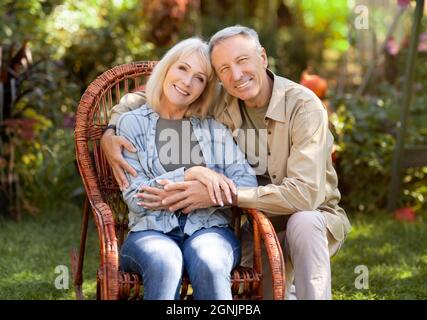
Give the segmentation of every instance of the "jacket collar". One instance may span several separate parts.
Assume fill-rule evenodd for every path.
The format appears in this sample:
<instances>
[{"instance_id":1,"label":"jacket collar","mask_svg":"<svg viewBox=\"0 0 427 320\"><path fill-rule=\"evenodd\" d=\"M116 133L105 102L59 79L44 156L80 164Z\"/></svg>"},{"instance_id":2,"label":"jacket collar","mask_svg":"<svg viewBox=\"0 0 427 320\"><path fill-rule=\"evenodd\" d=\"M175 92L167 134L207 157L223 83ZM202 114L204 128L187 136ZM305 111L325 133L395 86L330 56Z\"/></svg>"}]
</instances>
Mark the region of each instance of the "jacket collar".
<instances>
[{"instance_id":1,"label":"jacket collar","mask_svg":"<svg viewBox=\"0 0 427 320\"><path fill-rule=\"evenodd\" d=\"M274 74L274 73L267 69L267 72L273 76L274 83L273 84L272 94L267 110L266 114L265 119L269 118L273 120L281 122L285 122L286 114L285 102L285 98L287 86L289 84L287 79L278 76Z\"/></svg>"}]
</instances>

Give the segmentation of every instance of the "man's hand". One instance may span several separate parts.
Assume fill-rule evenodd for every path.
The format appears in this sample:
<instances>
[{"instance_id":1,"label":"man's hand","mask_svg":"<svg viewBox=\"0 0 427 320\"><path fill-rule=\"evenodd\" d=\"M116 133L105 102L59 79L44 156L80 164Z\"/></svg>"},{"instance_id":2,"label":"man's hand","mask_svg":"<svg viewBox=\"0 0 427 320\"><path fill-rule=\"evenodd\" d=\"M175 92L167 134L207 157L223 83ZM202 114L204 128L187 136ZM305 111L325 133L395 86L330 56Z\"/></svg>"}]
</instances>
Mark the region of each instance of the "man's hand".
<instances>
[{"instance_id":1,"label":"man's hand","mask_svg":"<svg viewBox=\"0 0 427 320\"><path fill-rule=\"evenodd\" d=\"M105 155L107 160L111 167L115 178L119 186L122 191L129 187L129 183L126 177L124 170L125 170L133 176L136 177L137 173L135 169L126 162L122 155L122 148L124 148L130 152L135 152L137 151L133 145L127 140L123 137L115 135L115 131L111 129L106 130L101 139L101 146L102 150Z\"/></svg>"},{"instance_id":2,"label":"man's hand","mask_svg":"<svg viewBox=\"0 0 427 320\"><path fill-rule=\"evenodd\" d=\"M164 187L166 191L177 191L176 195L171 195L170 197L166 197L162 202L162 204L168 207L170 211L175 211L181 209L183 213L189 213L195 209L211 207L216 205L209 194L207 187L204 184L197 180L192 180L190 181L178 182L167 185Z\"/></svg>"},{"instance_id":3,"label":"man's hand","mask_svg":"<svg viewBox=\"0 0 427 320\"><path fill-rule=\"evenodd\" d=\"M141 189L142 193L138 193L134 196L144 200L137 203L147 209L157 210L166 209L170 211L175 211L181 209L183 213L187 214L197 209L210 207L216 205L211 199L208 193L207 187L202 183L196 180L175 183L165 179L156 181L161 185L164 186L164 190L156 187L144 186ZM222 200L228 205L237 205L237 197L233 192L232 197L232 203L226 200L226 195L222 191Z\"/></svg>"},{"instance_id":4,"label":"man's hand","mask_svg":"<svg viewBox=\"0 0 427 320\"><path fill-rule=\"evenodd\" d=\"M162 202L163 205L169 208L170 211L174 211L182 209L182 212L187 214L197 209L204 208L212 207L218 205L213 202L210 196L207 188L204 184L197 180L192 180L190 181L178 182L165 185L164 189L168 192L175 191L176 194L166 197ZM224 193L222 191L222 200L227 204L232 204L227 201ZM235 198L233 193L233 203Z\"/></svg>"},{"instance_id":5,"label":"man's hand","mask_svg":"<svg viewBox=\"0 0 427 320\"><path fill-rule=\"evenodd\" d=\"M208 168L201 166L194 166L185 171L185 181L192 180L196 180L200 181L204 185L205 185L213 203L218 204L222 206L224 205L223 197L224 193L228 203L232 203L232 195L237 193L235 185L233 181L222 174L216 172Z\"/></svg>"}]
</instances>

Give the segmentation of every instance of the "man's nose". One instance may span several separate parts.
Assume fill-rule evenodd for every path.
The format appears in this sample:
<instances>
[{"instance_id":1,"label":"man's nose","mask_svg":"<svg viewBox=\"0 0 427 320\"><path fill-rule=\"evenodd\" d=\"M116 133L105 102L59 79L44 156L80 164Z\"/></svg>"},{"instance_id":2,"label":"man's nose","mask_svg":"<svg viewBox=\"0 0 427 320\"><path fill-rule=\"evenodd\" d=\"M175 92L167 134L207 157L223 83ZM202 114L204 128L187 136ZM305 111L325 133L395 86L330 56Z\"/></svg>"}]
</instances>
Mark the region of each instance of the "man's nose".
<instances>
[{"instance_id":1,"label":"man's nose","mask_svg":"<svg viewBox=\"0 0 427 320\"><path fill-rule=\"evenodd\" d=\"M242 75L242 73L239 67L235 66L233 67L231 67L232 74L234 82L235 81L237 81L241 79Z\"/></svg>"}]
</instances>

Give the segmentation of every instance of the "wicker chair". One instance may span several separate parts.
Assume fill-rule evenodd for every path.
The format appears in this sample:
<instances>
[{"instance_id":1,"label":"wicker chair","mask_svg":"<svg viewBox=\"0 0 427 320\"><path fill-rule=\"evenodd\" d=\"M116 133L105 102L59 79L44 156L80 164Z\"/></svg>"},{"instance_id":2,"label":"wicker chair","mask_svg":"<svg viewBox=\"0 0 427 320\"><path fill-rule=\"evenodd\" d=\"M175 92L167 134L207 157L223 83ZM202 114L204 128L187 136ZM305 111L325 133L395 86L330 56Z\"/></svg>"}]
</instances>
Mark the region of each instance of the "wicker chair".
<instances>
[{"instance_id":1,"label":"wicker chair","mask_svg":"<svg viewBox=\"0 0 427 320\"><path fill-rule=\"evenodd\" d=\"M97 274L97 299L136 299L141 298L142 280L139 274L122 272L119 267L119 251L128 230L127 208L122 200L122 196L100 147L100 140L103 130L107 124L112 106L119 102L121 95L131 91L141 90L145 82L156 62L152 61L144 61L117 66L105 72L89 85L82 97L77 112L75 135L76 158L87 196L84 204L80 244L80 250L73 249L71 255L71 263L74 281L74 285L77 299L83 299L82 288L83 279L82 274L89 215L91 211L97 228L100 246L100 264ZM273 281L274 299L284 299L284 265L282 252L275 232L269 220L260 212L253 209L243 210L248 219L252 219L254 230L254 263L252 268L238 267L233 270L231 275L232 283L232 291L234 299L262 299L262 283L261 238L266 248L273 276L265 281ZM184 276L182 282L181 299L192 299L188 277ZM241 211L238 207L233 209L235 229L239 237Z\"/></svg>"}]
</instances>

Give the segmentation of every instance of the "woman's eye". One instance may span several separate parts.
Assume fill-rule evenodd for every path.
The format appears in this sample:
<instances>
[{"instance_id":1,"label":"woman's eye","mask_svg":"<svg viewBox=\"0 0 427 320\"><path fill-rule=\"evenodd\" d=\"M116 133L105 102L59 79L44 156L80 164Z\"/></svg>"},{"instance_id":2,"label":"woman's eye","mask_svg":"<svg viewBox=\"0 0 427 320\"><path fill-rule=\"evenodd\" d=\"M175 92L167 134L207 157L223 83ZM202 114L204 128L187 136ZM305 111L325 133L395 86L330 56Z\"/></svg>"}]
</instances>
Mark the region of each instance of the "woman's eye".
<instances>
[{"instance_id":1,"label":"woman's eye","mask_svg":"<svg viewBox=\"0 0 427 320\"><path fill-rule=\"evenodd\" d=\"M179 66L178 69L181 70L186 71L186 67L184 66Z\"/></svg>"}]
</instances>

